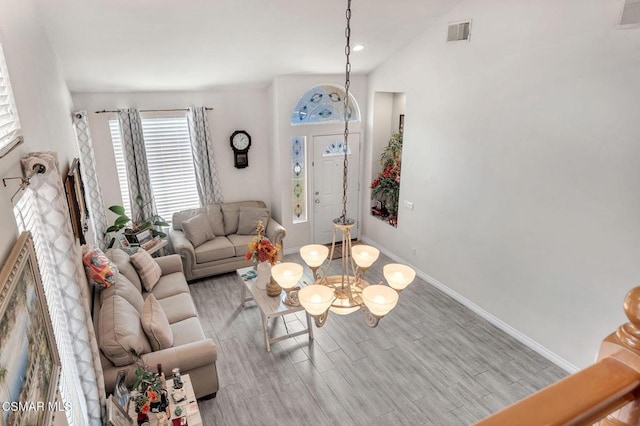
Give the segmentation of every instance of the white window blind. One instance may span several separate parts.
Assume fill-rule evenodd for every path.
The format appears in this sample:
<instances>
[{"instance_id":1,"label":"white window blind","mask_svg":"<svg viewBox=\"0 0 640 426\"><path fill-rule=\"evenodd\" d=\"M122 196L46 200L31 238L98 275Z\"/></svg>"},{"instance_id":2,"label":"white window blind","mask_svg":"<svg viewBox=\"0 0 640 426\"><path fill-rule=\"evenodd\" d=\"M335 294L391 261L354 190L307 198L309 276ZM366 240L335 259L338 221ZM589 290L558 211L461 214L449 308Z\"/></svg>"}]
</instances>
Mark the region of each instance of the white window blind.
<instances>
[{"instance_id":1,"label":"white window blind","mask_svg":"<svg viewBox=\"0 0 640 426\"><path fill-rule=\"evenodd\" d=\"M4 156L15 146L22 141L22 134L14 97L11 87L6 62L2 48L0 44L0 157Z\"/></svg>"},{"instance_id":2,"label":"white window blind","mask_svg":"<svg viewBox=\"0 0 640 426\"><path fill-rule=\"evenodd\" d=\"M128 217L131 217L131 208L128 185L127 175L120 132L119 120L115 119L109 119L109 125L116 164L117 173L119 181L122 199L122 204Z\"/></svg>"},{"instance_id":3,"label":"white window blind","mask_svg":"<svg viewBox=\"0 0 640 426\"><path fill-rule=\"evenodd\" d=\"M145 116L141 117L151 187L156 207L157 214L169 222L175 212L186 209L199 207L199 197L197 191L195 174L186 115L178 116ZM126 183L126 171L120 138L119 125L118 119L110 120L111 131L123 198L128 198L128 187ZM125 205L125 209L131 206Z\"/></svg>"},{"instance_id":4,"label":"white window blind","mask_svg":"<svg viewBox=\"0 0 640 426\"><path fill-rule=\"evenodd\" d=\"M31 232L46 300L58 350L61 364L61 373L58 387L63 402L67 403L72 407L84 407L83 403L79 393L82 388L79 379L79 375L75 366L68 325L64 319L63 308L58 293L54 289L53 280L57 279L56 269L50 256L51 250L42 230L42 216L38 214L35 205L35 196L29 187L24 192L14 208L14 214L19 232L27 231ZM71 425L86 423L81 409L66 410L67 423Z\"/></svg>"}]
</instances>

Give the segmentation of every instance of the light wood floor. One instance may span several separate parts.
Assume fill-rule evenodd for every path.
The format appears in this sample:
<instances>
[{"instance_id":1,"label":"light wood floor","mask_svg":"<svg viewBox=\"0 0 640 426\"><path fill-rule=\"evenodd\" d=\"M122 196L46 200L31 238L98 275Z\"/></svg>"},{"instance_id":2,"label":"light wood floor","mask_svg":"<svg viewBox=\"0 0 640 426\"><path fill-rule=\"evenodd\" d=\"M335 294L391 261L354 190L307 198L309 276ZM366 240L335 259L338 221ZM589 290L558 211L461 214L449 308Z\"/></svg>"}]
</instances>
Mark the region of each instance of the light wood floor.
<instances>
[{"instance_id":1,"label":"light wood floor","mask_svg":"<svg viewBox=\"0 0 640 426\"><path fill-rule=\"evenodd\" d=\"M397 307L373 329L365 326L359 312L346 316L330 315L325 326L314 330L315 339L310 345L306 335L273 344L271 354L265 351L258 308L251 301L243 311L239 309L241 284L234 272L192 283L190 287L205 333L214 340L218 348L217 365L221 386L216 399L198 402L206 425L460 425L469 424L566 376L564 371L496 328L460 304L418 278L402 293ZM383 280L382 266L393 261L382 256L367 273L368 282L375 283ZM287 330L303 329L304 314L285 316ZM286 329L283 320L272 322L272 331L279 335ZM297 255L288 255L285 260L303 263Z\"/></svg>"}]
</instances>

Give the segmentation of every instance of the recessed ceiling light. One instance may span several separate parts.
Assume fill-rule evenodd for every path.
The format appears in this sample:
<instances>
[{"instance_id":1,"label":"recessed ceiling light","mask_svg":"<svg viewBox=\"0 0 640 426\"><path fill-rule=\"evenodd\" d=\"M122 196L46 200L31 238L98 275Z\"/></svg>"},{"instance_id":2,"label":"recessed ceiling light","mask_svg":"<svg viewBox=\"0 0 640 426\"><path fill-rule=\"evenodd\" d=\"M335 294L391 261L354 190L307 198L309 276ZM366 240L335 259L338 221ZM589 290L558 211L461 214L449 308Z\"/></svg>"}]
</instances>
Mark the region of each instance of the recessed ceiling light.
<instances>
[{"instance_id":1,"label":"recessed ceiling light","mask_svg":"<svg viewBox=\"0 0 640 426\"><path fill-rule=\"evenodd\" d=\"M361 44L357 44L353 46L353 51L356 52L362 51L365 47L365 46Z\"/></svg>"}]
</instances>

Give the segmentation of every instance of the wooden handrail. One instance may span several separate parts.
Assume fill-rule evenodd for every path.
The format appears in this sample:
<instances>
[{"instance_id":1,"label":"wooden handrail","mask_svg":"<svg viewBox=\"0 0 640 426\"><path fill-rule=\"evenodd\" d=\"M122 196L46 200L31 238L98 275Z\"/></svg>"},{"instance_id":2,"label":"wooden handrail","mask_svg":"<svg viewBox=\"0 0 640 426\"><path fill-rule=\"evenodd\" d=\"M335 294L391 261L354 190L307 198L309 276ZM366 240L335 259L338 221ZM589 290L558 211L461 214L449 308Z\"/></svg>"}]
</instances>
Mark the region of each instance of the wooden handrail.
<instances>
[{"instance_id":1,"label":"wooden handrail","mask_svg":"<svg viewBox=\"0 0 640 426\"><path fill-rule=\"evenodd\" d=\"M534 394L476 423L477 426L512 425L590 425L602 419L602 424L619 425L640 424L640 287L636 287L625 296L624 309L630 322L623 325L603 340L599 353L597 363L549 386Z\"/></svg>"},{"instance_id":2,"label":"wooden handrail","mask_svg":"<svg viewBox=\"0 0 640 426\"><path fill-rule=\"evenodd\" d=\"M634 399L633 392L640 384L640 373L613 358L607 358L546 388L492 415L477 423L481 426L514 425L591 424ZM593 387L594 382L599 385Z\"/></svg>"}]
</instances>

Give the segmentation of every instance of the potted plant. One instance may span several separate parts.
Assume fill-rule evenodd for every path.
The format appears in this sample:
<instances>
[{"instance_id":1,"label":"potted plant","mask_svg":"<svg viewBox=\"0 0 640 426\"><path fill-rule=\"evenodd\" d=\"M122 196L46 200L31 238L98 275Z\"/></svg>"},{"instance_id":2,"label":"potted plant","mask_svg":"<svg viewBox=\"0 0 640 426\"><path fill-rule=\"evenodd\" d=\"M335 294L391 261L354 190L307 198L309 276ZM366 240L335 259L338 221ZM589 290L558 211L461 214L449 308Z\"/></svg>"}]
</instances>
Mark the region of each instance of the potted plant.
<instances>
[{"instance_id":1,"label":"potted plant","mask_svg":"<svg viewBox=\"0 0 640 426\"><path fill-rule=\"evenodd\" d=\"M131 243L138 243L136 235L142 231L149 230L154 237L166 238L167 234L155 228L169 225L163 218L156 214L147 218L139 217L135 220L130 219L126 214L124 207L119 205L111 205L109 210L118 215L112 225L106 229L106 233L123 231L125 238ZM145 203L141 196L137 196L135 200L139 207L139 212L143 211L143 208L151 202ZM109 244L109 248L113 246L116 238L112 238Z\"/></svg>"},{"instance_id":2,"label":"potted plant","mask_svg":"<svg viewBox=\"0 0 640 426\"><path fill-rule=\"evenodd\" d=\"M379 173L377 177L370 185L371 190L371 199L380 202L381 206L373 213L381 212L385 212L387 221L394 226L397 226L397 216L399 200L401 161L402 151L403 133L399 131L394 132L387 146L384 150L381 156L380 163L383 168Z\"/></svg>"}]
</instances>

